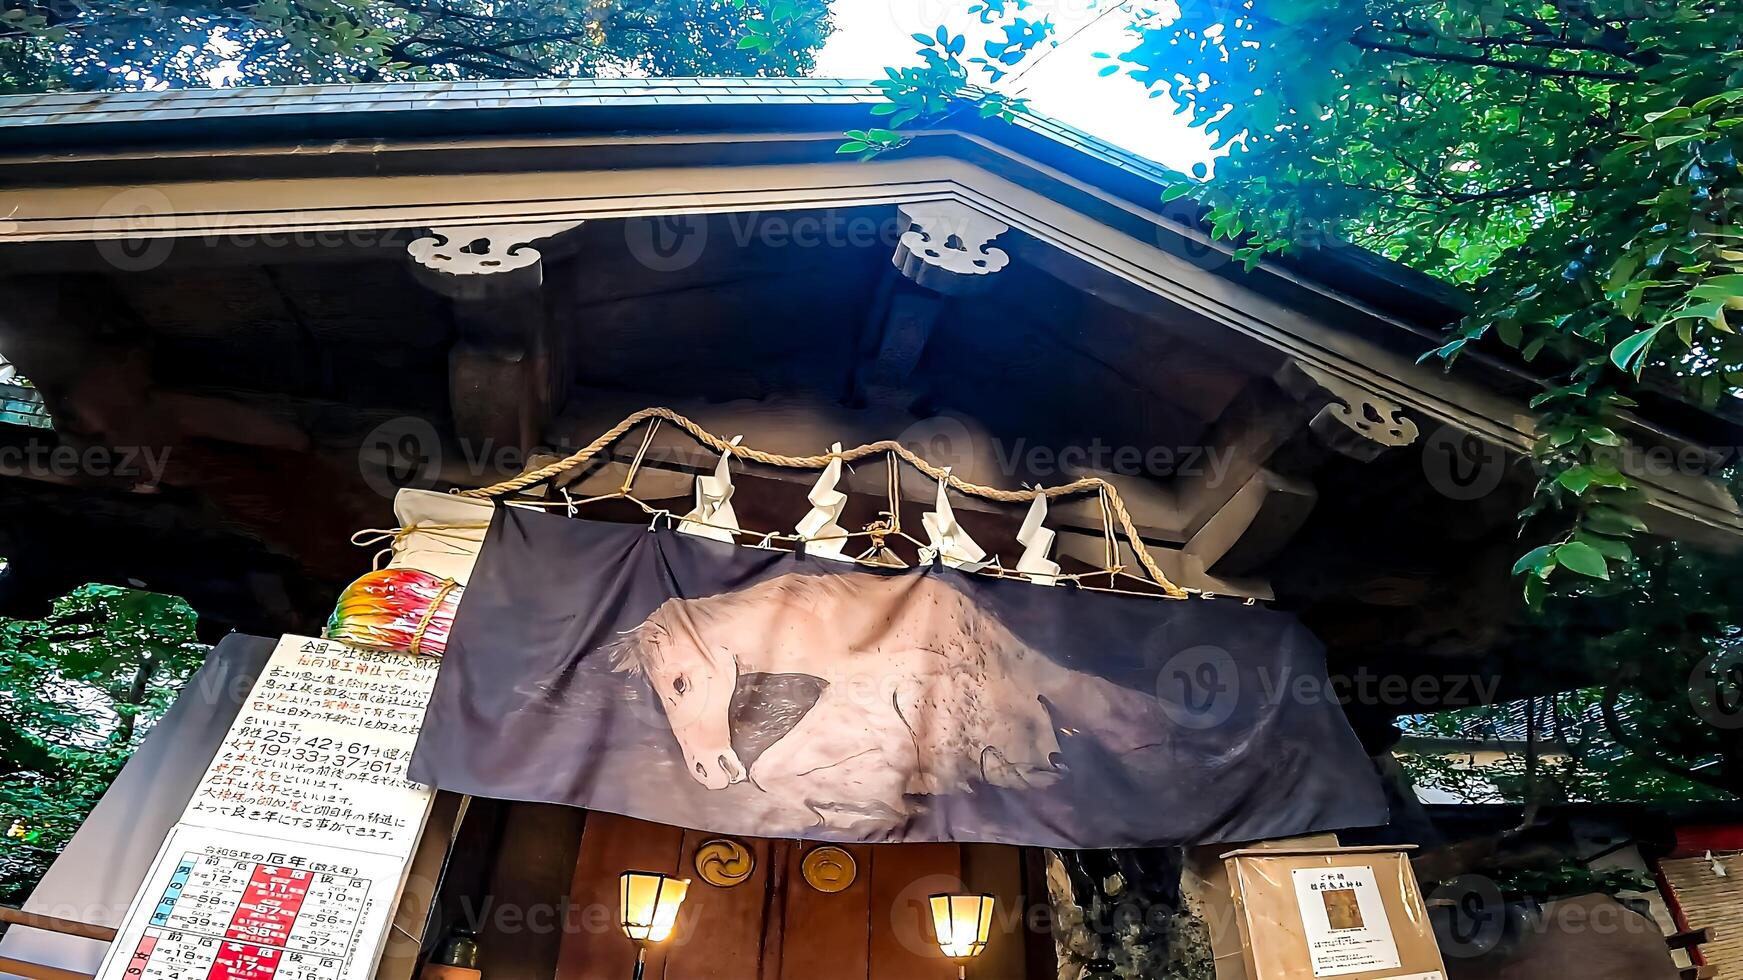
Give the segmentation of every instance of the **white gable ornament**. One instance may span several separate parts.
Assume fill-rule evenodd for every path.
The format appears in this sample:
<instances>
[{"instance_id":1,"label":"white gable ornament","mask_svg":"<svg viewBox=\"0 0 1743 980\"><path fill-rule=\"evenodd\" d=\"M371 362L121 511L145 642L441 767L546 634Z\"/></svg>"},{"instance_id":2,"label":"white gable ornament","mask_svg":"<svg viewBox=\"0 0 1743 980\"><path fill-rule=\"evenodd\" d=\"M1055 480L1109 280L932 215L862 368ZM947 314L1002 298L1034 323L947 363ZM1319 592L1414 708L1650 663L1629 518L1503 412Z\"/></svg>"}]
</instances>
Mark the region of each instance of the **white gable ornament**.
<instances>
[{"instance_id":1,"label":"white gable ornament","mask_svg":"<svg viewBox=\"0 0 1743 980\"><path fill-rule=\"evenodd\" d=\"M900 237L892 262L904 277L925 288L947 295L959 295L976 291L990 283L990 276L1009 265L1008 253L991 245L995 239L1009 230L1009 226L979 211L957 202L943 201L899 205L898 212L908 228Z\"/></svg>"},{"instance_id":2,"label":"white gable ornament","mask_svg":"<svg viewBox=\"0 0 1743 980\"><path fill-rule=\"evenodd\" d=\"M989 565L986 553L957 522L948 499L946 482L939 479L934 511L922 514L922 523L928 538L929 545L920 549L921 560L928 563L940 559L948 566L970 572L980 571Z\"/></svg>"},{"instance_id":3,"label":"white gable ornament","mask_svg":"<svg viewBox=\"0 0 1743 980\"><path fill-rule=\"evenodd\" d=\"M1419 427L1399 404L1328 370L1298 361L1290 361L1276 374L1276 381L1298 399L1322 402L1322 406L1309 423L1309 429L1324 445L1342 454L1364 462L1372 461L1386 451L1414 443L1420 435Z\"/></svg>"},{"instance_id":4,"label":"white gable ornament","mask_svg":"<svg viewBox=\"0 0 1743 980\"><path fill-rule=\"evenodd\" d=\"M438 226L407 244L407 251L414 263L413 270L424 284L441 294L456 299L477 298L493 287L502 288L498 280L511 281L513 285L530 288L539 286L543 281L542 252L533 245L580 226L580 220L522 223Z\"/></svg>"},{"instance_id":5,"label":"white gable ornament","mask_svg":"<svg viewBox=\"0 0 1743 980\"><path fill-rule=\"evenodd\" d=\"M1047 497L1039 494L1034 500L1016 537L1025 549L1016 566L1017 572L1036 584L1052 586L1057 584L1061 566L1048 558L1055 539L1055 533L1043 525L1048 511Z\"/></svg>"},{"instance_id":6,"label":"white gable ornament","mask_svg":"<svg viewBox=\"0 0 1743 980\"><path fill-rule=\"evenodd\" d=\"M730 470L731 454L723 452L712 476L700 475L695 480L695 507L680 519L678 531L732 544L740 527L730 501L735 491ZM736 447L740 443L742 436L734 436L729 442Z\"/></svg>"},{"instance_id":7,"label":"white gable ornament","mask_svg":"<svg viewBox=\"0 0 1743 980\"><path fill-rule=\"evenodd\" d=\"M847 542L846 531L838 522L848 502L848 496L836 488L839 481L843 464L839 456L843 446L838 442L830 446L833 457L808 495L812 508L795 526L796 533L805 540L803 549L806 554L844 561L853 561L852 557L842 553Z\"/></svg>"}]
</instances>

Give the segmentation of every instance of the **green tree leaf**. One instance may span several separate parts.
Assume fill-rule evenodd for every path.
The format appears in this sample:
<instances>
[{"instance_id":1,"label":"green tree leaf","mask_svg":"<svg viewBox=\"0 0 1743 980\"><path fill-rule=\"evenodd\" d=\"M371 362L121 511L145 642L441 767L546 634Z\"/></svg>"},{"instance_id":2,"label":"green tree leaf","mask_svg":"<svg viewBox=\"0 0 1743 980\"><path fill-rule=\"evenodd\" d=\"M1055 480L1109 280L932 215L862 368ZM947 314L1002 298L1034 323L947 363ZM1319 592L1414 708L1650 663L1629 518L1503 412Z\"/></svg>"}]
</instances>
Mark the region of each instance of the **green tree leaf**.
<instances>
[{"instance_id":1,"label":"green tree leaf","mask_svg":"<svg viewBox=\"0 0 1743 980\"><path fill-rule=\"evenodd\" d=\"M1590 545L1580 541L1571 541L1558 546L1555 551L1555 559L1559 567L1565 568L1570 571L1596 579L1606 580L1610 578L1608 563L1604 555Z\"/></svg>"},{"instance_id":2,"label":"green tree leaf","mask_svg":"<svg viewBox=\"0 0 1743 980\"><path fill-rule=\"evenodd\" d=\"M1616 345L1610 352L1610 359L1617 367L1625 371L1631 371L1637 374L1644 362L1646 352L1662 328L1653 327L1634 334Z\"/></svg>"},{"instance_id":3,"label":"green tree leaf","mask_svg":"<svg viewBox=\"0 0 1743 980\"><path fill-rule=\"evenodd\" d=\"M1520 558L1511 571L1515 575L1530 573L1544 578L1548 570L1554 568L1556 545L1546 545L1535 548Z\"/></svg>"},{"instance_id":4,"label":"green tree leaf","mask_svg":"<svg viewBox=\"0 0 1743 980\"><path fill-rule=\"evenodd\" d=\"M203 659L207 648L194 639L195 613L181 599L92 584L76 590L56 602L48 618L32 621L0 619L0 703L7 707L0 719L0 904L17 905L68 840L182 684ZM3 836L15 823L22 826L24 836Z\"/></svg>"}]
</instances>

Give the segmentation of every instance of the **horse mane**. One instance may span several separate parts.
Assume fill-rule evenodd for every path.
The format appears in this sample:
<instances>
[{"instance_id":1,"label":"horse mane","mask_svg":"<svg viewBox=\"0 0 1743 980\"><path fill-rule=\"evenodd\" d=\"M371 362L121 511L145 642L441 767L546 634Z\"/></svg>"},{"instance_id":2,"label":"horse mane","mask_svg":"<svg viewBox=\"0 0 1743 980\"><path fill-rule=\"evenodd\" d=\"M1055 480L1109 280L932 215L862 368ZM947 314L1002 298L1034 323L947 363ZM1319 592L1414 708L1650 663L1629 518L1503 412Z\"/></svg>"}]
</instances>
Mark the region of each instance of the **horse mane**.
<instances>
[{"instance_id":1,"label":"horse mane","mask_svg":"<svg viewBox=\"0 0 1743 980\"><path fill-rule=\"evenodd\" d=\"M703 597L668 599L636 626L618 635L598 649L609 659L611 671L636 676L646 674L649 656L648 629L663 632L668 628L657 622L679 605L703 627L711 621L732 616L745 607L789 604L801 609L809 608L828 598L862 602L864 582L852 573L831 573L809 574L789 573L736 590Z\"/></svg>"},{"instance_id":2,"label":"horse mane","mask_svg":"<svg viewBox=\"0 0 1743 980\"><path fill-rule=\"evenodd\" d=\"M648 619L630 630L617 634L616 638L599 648L599 652L606 657L612 672L628 674L632 676L643 676L646 672L646 645L641 632L652 623L652 614Z\"/></svg>"}]
</instances>

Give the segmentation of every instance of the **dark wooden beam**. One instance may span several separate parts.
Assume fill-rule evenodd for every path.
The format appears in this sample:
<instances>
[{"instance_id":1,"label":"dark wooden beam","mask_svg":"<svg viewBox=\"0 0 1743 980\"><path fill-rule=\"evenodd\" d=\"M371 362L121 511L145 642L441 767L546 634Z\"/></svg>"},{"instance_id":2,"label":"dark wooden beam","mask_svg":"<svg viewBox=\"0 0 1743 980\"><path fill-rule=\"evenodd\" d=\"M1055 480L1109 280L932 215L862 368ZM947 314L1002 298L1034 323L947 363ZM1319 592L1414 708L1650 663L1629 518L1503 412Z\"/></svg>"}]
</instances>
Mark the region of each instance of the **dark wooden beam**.
<instances>
[{"instance_id":1,"label":"dark wooden beam","mask_svg":"<svg viewBox=\"0 0 1743 980\"><path fill-rule=\"evenodd\" d=\"M1182 535L1188 541L1200 533L1237 494L1250 484L1272 461L1277 452L1299 436L1312 413L1298 402L1280 395L1271 383L1256 378L1228 407L1203 439L1204 460L1197 472L1180 474L1174 485L1179 510L1183 518Z\"/></svg>"},{"instance_id":2,"label":"dark wooden beam","mask_svg":"<svg viewBox=\"0 0 1743 980\"><path fill-rule=\"evenodd\" d=\"M250 269L265 265L330 264L400 259L414 234L406 229L328 229L276 232L248 231L152 239L138 245L127 243L125 247L150 256L149 267L127 271L167 272L221 268ZM84 240L6 244L7 269L10 274L112 274L117 271L116 250L125 246L120 242Z\"/></svg>"},{"instance_id":3,"label":"dark wooden beam","mask_svg":"<svg viewBox=\"0 0 1743 980\"><path fill-rule=\"evenodd\" d=\"M1278 554L1308 519L1319 495L1310 481L1260 469L1194 534L1183 549L1184 556L1208 574L1237 575L1253 573Z\"/></svg>"},{"instance_id":4,"label":"dark wooden beam","mask_svg":"<svg viewBox=\"0 0 1743 980\"><path fill-rule=\"evenodd\" d=\"M578 227L579 221L435 228L408 246L415 275L430 289L452 300L459 337L450 353L450 401L456 435L479 446L512 446L530 452L547 423L565 401L569 366L568 341L547 313L543 284L545 256L532 244Z\"/></svg>"},{"instance_id":5,"label":"dark wooden beam","mask_svg":"<svg viewBox=\"0 0 1743 980\"><path fill-rule=\"evenodd\" d=\"M380 526L390 504L363 484L354 452L320 452L299 426L223 396L177 391L158 383L151 338L112 284L100 276L28 277L0 280L0 346L39 387L55 426L50 439L81 454L103 453L103 471L78 469L71 484L89 490L181 491L198 500L205 527L239 530L296 562L313 578L339 582L365 569L348 537L360 527ZM262 594L261 608L289 612L295 601ZM73 552L63 564L70 568L97 563ZM240 574L233 570L213 569L212 575Z\"/></svg>"},{"instance_id":6,"label":"dark wooden beam","mask_svg":"<svg viewBox=\"0 0 1743 980\"><path fill-rule=\"evenodd\" d=\"M857 363L849 405L906 409L916 399L909 382L946 305L945 297L897 278L891 269L886 292L875 321L870 326L868 343Z\"/></svg>"},{"instance_id":7,"label":"dark wooden beam","mask_svg":"<svg viewBox=\"0 0 1743 980\"><path fill-rule=\"evenodd\" d=\"M530 450L549 415L550 391L557 361L550 357L542 293L532 292L455 302L454 313L460 336L450 353L449 394L455 434L478 445L511 446Z\"/></svg>"}]
</instances>

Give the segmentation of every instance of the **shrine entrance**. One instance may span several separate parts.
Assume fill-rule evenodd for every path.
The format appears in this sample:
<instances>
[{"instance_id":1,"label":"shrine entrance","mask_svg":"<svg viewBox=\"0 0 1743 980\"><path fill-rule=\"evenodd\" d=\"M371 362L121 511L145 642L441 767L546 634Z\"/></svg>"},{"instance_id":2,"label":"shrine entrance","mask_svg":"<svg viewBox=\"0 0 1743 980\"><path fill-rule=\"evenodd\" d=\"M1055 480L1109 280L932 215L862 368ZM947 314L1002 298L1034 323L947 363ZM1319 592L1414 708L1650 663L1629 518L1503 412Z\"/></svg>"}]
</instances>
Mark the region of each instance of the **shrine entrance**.
<instances>
[{"instance_id":1,"label":"shrine entrance","mask_svg":"<svg viewBox=\"0 0 1743 980\"><path fill-rule=\"evenodd\" d=\"M926 905L929 894L966 891L995 893L1005 911L994 923L1001 935L975 967L987 976L1024 976L1023 850L999 845L916 844L839 846L806 842L723 837L601 813L587 815L571 894L572 906L556 974L558 980L620 980L630 974L636 954L617 929L618 873L627 866L693 880L672 941L650 950L646 978L672 980L951 980L958 967L940 953Z\"/></svg>"}]
</instances>

